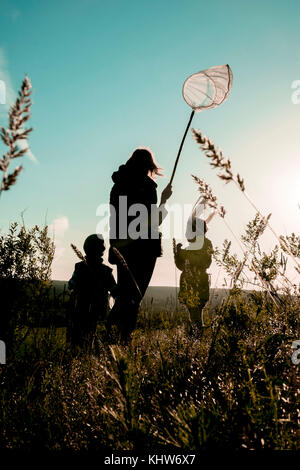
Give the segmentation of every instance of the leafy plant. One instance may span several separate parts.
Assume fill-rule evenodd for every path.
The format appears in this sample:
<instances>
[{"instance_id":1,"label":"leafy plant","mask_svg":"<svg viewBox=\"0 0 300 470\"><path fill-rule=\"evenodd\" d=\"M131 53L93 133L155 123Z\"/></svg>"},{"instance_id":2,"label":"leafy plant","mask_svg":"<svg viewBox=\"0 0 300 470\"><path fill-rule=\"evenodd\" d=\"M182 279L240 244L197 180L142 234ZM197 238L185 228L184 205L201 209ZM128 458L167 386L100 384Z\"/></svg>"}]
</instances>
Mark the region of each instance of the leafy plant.
<instances>
[{"instance_id":1,"label":"leafy plant","mask_svg":"<svg viewBox=\"0 0 300 470\"><path fill-rule=\"evenodd\" d=\"M48 235L48 227L40 228L37 225L28 231L24 225L19 226L17 222L11 224L7 235L0 235L0 278L4 279L8 279L12 278L22 280L50 280L51 272L51 266L54 254L54 244Z\"/></svg>"},{"instance_id":2,"label":"leafy plant","mask_svg":"<svg viewBox=\"0 0 300 470\"><path fill-rule=\"evenodd\" d=\"M1 338L6 340L10 351L14 340L14 331L20 323L24 325L33 319L42 318L43 314L47 308L45 303L49 302L49 291L51 288L51 265L54 254L54 244L49 237L47 227L40 229L37 225L31 229L27 230L24 225L20 226L16 222L11 224L8 234L0 236L0 280L1 296L0 303L1 307L0 326Z\"/></svg>"}]
</instances>

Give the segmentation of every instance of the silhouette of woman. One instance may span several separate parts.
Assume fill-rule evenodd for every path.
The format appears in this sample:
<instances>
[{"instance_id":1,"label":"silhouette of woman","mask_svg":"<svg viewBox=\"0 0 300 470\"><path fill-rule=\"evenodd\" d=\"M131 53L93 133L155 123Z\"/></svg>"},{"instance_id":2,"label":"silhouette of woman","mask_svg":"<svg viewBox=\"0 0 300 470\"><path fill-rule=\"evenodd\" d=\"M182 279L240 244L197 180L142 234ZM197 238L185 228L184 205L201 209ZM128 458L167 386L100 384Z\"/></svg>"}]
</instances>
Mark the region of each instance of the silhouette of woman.
<instances>
[{"instance_id":1,"label":"silhouette of woman","mask_svg":"<svg viewBox=\"0 0 300 470\"><path fill-rule=\"evenodd\" d=\"M161 235L158 228L166 213L164 205L172 193L171 184L167 185L161 195L160 210L157 209L157 185L153 178L157 175L162 176L159 172L160 168L157 164L151 151L144 148L137 148L125 164L121 165L118 171L113 173L112 178L114 184L110 194L111 213L110 218L110 246L109 261L113 264L117 264L118 296L116 303L109 320L109 324L117 323L123 338L128 339L136 324L139 306L141 299L137 297L132 281L116 257L112 248L116 247L124 258L139 287L142 297L144 295L152 276L157 258L162 255L161 244ZM140 230L131 233L132 223L141 212L145 215L146 210L147 217L139 218L139 223L134 226Z\"/></svg>"}]
</instances>

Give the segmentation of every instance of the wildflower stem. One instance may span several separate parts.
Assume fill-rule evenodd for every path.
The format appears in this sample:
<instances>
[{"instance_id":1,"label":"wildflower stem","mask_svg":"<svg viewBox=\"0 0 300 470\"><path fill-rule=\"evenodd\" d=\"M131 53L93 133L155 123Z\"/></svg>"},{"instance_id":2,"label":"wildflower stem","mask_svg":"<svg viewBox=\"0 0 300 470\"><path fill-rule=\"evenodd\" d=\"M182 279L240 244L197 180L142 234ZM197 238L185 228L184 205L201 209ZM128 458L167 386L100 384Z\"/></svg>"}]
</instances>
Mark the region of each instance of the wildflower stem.
<instances>
[{"instance_id":1,"label":"wildflower stem","mask_svg":"<svg viewBox=\"0 0 300 470\"><path fill-rule=\"evenodd\" d=\"M217 176L227 183L234 181L249 203L262 218L265 219L250 197L246 192L243 178L238 174L235 176L232 171L230 159L225 160L222 151L216 148L212 140L202 135L201 131L199 130L192 129L192 132L197 143L199 143L202 150L207 158L211 160L211 164L213 168L217 168L221 170L221 173ZM279 237L275 231L269 223L268 219L266 219L266 224L280 244L280 246L285 248L286 252L290 255L294 262L300 270L300 264L292 252L286 241Z\"/></svg>"}]
</instances>

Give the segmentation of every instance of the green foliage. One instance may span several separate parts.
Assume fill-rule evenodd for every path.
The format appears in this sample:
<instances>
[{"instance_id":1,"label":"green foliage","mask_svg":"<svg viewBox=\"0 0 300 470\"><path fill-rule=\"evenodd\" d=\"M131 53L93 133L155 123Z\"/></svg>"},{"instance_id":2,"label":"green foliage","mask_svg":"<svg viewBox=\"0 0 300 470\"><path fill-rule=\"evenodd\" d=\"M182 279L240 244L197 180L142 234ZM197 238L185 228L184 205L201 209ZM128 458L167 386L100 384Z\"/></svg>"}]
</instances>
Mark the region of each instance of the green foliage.
<instances>
[{"instance_id":1,"label":"green foliage","mask_svg":"<svg viewBox=\"0 0 300 470\"><path fill-rule=\"evenodd\" d=\"M242 240L248 247L254 254L258 246L258 239L263 233L265 229L270 218L271 214L268 215L268 217L264 218L257 213L254 218L254 219L249 222L246 227L245 234L241 238Z\"/></svg>"},{"instance_id":2,"label":"green foliage","mask_svg":"<svg viewBox=\"0 0 300 470\"><path fill-rule=\"evenodd\" d=\"M215 247L213 255L217 265L223 268L231 281L231 286L240 288L256 286L260 289L262 288L268 292L275 302L280 302L279 298L279 294L283 292L288 292L300 288L291 283L285 274L288 260L284 253L292 252L295 258L300 257L300 252L298 248L299 241L295 234L285 237L281 237L282 242L279 247L277 244L269 253L261 252L259 242L259 238L263 233L267 225L270 215L265 218L257 214L253 220L248 223L245 230L245 233L241 236L243 255L241 260L237 254L231 254L231 241L225 240L221 249ZM297 266L294 267L298 270Z\"/></svg>"},{"instance_id":3,"label":"green foliage","mask_svg":"<svg viewBox=\"0 0 300 470\"><path fill-rule=\"evenodd\" d=\"M152 303L140 313L137 327L128 345L108 344L104 329L99 328L93 351L89 354L79 351L72 353L66 341L66 328L29 328L20 322L13 325L14 338L9 355L7 366L0 368L0 448L63 450L125 450L150 452L154 449L195 451L252 449L285 450L299 450L299 367L291 362L291 343L300 337L300 299L296 292L285 290L280 293L280 302L274 302L268 291L242 291L238 282L241 261L230 253L230 242L226 241L217 258L227 267L233 278L233 290L210 314L209 321L201 331L190 333L188 314L172 305L171 311L152 312ZM18 229L14 224L7 236L1 238L2 272L11 273L4 281L19 280L27 289L31 281L48 283L49 267L53 248L46 231ZM10 291L16 300L16 311L26 312L26 316L53 309L48 298L32 292L27 296L21 291ZM274 249L270 260L256 246L251 256L256 256L257 262L256 268L267 284L274 280L282 266L278 249ZM253 223L248 231L249 250L257 242ZM245 258L242 263L250 262Z\"/></svg>"},{"instance_id":4,"label":"green foliage","mask_svg":"<svg viewBox=\"0 0 300 470\"><path fill-rule=\"evenodd\" d=\"M183 303L184 304L189 308L191 307L195 307L199 304L200 300L199 295L199 289L195 289L192 283L193 279L194 279L192 275L193 274L188 273L188 275L182 279L180 292L178 298L179 302Z\"/></svg>"},{"instance_id":5,"label":"green foliage","mask_svg":"<svg viewBox=\"0 0 300 470\"><path fill-rule=\"evenodd\" d=\"M201 339L185 334L186 318L174 315L166 327L153 328L141 318L130 344L109 346L99 334L97 347L92 355L82 354L72 357L64 340L63 328L58 333L48 329L29 335L16 352L10 367L0 369L0 378L3 385L0 397L1 447L91 450L104 449L149 451L154 448L191 450L238 449L298 449L299 368L291 362L291 342L300 335L299 299L286 295L280 309L262 293L255 292L249 297L234 289L231 294L217 309L209 328L204 329Z\"/></svg>"},{"instance_id":6,"label":"green foliage","mask_svg":"<svg viewBox=\"0 0 300 470\"><path fill-rule=\"evenodd\" d=\"M54 254L54 244L48 235L48 227L40 228L36 226L29 230L15 222L11 224L8 235L0 235L0 278L4 279L11 278L22 280L31 280L36 279L42 281L46 281L50 279L51 271L51 266Z\"/></svg>"},{"instance_id":7,"label":"green foliage","mask_svg":"<svg viewBox=\"0 0 300 470\"><path fill-rule=\"evenodd\" d=\"M281 243L281 247L285 253L292 253L295 258L300 258L300 237L299 235L295 235L295 233L293 233L289 236L285 236L287 237L281 236L280 239ZM295 266L296 271L300 274L300 270L299 266Z\"/></svg>"},{"instance_id":8,"label":"green foliage","mask_svg":"<svg viewBox=\"0 0 300 470\"><path fill-rule=\"evenodd\" d=\"M281 266L281 262L278 258L278 252L279 250L277 245L269 254L263 253L258 261L257 257L253 259L253 264L261 279L267 282L270 282L276 279L278 275Z\"/></svg>"},{"instance_id":9,"label":"green foliage","mask_svg":"<svg viewBox=\"0 0 300 470\"><path fill-rule=\"evenodd\" d=\"M51 274L51 265L54 254L54 245L48 235L48 227L40 228L36 226L29 230L23 225L21 226L17 223L12 223L8 233L0 236L0 271L1 307L0 328L2 339L6 340L9 352L14 340L14 330L20 325L28 324L32 322L39 323L45 313L49 308L49 298L51 286L50 276Z\"/></svg>"},{"instance_id":10,"label":"green foliage","mask_svg":"<svg viewBox=\"0 0 300 470\"><path fill-rule=\"evenodd\" d=\"M237 283L238 277L237 273L241 274L240 273L240 263L241 263L236 254L230 254L231 241L225 239L222 246L222 251L217 246L214 251L214 258L217 265L225 269L225 271L229 277L235 281L235 286Z\"/></svg>"}]
</instances>

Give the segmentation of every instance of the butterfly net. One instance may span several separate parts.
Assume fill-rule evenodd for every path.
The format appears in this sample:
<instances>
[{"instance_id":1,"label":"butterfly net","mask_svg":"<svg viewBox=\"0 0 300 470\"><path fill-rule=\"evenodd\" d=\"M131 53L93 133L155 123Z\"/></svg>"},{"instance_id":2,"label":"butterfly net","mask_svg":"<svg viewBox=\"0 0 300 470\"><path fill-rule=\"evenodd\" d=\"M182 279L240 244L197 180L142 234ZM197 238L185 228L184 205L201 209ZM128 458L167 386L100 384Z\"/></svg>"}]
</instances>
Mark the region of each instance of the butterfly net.
<instances>
[{"instance_id":1,"label":"butterfly net","mask_svg":"<svg viewBox=\"0 0 300 470\"><path fill-rule=\"evenodd\" d=\"M220 65L222 66L217 66L201 71L190 76L184 83L182 92L184 99L188 105L192 107L194 111L199 112L205 109L211 109L223 103L227 98L232 87L233 75L229 65Z\"/></svg>"}]
</instances>

